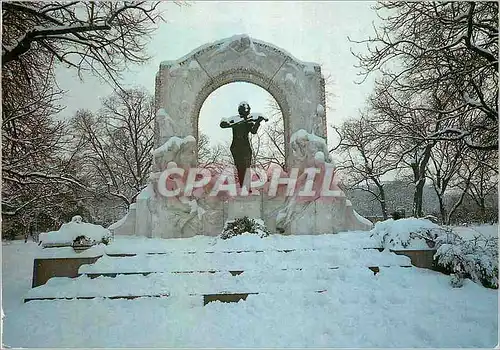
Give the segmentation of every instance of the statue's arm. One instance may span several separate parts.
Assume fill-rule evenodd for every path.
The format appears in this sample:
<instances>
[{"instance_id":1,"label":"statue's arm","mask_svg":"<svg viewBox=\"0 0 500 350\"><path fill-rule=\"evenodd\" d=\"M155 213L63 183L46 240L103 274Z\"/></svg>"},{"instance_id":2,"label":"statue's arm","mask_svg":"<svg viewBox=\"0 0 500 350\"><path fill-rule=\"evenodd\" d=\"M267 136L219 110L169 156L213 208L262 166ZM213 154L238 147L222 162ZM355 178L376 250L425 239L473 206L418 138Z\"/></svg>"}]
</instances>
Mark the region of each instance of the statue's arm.
<instances>
[{"instance_id":1,"label":"statue's arm","mask_svg":"<svg viewBox=\"0 0 500 350\"><path fill-rule=\"evenodd\" d=\"M252 134L256 134L258 130L258 129L260 126L261 120L258 121L249 125L251 125L250 127L250 131Z\"/></svg>"},{"instance_id":2,"label":"statue's arm","mask_svg":"<svg viewBox=\"0 0 500 350\"><path fill-rule=\"evenodd\" d=\"M232 125L226 121L221 121L220 123L220 127L223 128L230 128Z\"/></svg>"}]
</instances>

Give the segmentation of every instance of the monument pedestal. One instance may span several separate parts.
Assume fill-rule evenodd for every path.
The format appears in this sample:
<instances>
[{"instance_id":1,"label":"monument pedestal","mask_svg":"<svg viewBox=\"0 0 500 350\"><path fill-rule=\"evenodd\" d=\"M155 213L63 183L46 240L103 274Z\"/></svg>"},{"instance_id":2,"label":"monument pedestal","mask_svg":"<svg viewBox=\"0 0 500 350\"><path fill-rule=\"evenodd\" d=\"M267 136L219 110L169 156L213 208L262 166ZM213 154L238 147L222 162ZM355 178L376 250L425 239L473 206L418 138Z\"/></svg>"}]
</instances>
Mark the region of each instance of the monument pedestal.
<instances>
[{"instance_id":1,"label":"monument pedestal","mask_svg":"<svg viewBox=\"0 0 500 350\"><path fill-rule=\"evenodd\" d=\"M263 218L262 194L258 195L241 196L229 199L224 204L224 222L238 218L246 216L250 218Z\"/></svg>"},{"instance_id":2,"label":"monument pedestal","mask_svg":"<svg viewBox=\"0 0 500 350\"><path fill-rule=\"evenodd\" d=\"M136 235L148 237L169 238L185 238L197 235L217 236L221 234L224 227L225 222L246 216L250 218L261 218L271 233L294 234L307 235L335 233L352 230L369 230L372 226L371 222L357 215L343 193L326 201L320 199L307 203L298 201L291 220L283 232L278 232L276 225L277 214L287 206L287 197L281 196L270 197L263 192L258 195L240 196L223 201L215 197L207 197L199 199L198 204L203 210L203 214L199 217L195 214L174 210L159 202L154 205L147 205L147 201L143 200L138 201L137 206L132 205L128 216L110 227L114 234L121 235ZM148 200L159 201L163 200L159 198L153 199ZM155 208L154 212L150 211L149 207Z\"/></svg>"}]
</instances>

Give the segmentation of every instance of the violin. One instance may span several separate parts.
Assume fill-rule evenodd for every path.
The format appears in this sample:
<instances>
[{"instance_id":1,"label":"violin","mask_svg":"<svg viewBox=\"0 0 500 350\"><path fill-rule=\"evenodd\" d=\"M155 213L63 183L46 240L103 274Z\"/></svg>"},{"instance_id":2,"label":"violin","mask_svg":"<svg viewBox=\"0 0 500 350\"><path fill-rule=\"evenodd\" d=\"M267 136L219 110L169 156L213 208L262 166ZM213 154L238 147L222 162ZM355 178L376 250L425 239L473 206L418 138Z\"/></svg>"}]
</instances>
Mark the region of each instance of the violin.
<instances>
[{"instance_id":1,"label":"violin","mask_svg":"<svg viewBox=\"0 0 500 350\"><path fill-rule=\"evenodd\" d=\"M246 120L242 117L239 115L227 118L222 118L221 121L221 127L223 123L224 124L228 126L232 126L240 123L245 121L248 122L252 122L259 123L263 121L268 121L270 120L262 115L263 114L257 113L250 113L246 119Z\"/></svg>"}]
</instances>

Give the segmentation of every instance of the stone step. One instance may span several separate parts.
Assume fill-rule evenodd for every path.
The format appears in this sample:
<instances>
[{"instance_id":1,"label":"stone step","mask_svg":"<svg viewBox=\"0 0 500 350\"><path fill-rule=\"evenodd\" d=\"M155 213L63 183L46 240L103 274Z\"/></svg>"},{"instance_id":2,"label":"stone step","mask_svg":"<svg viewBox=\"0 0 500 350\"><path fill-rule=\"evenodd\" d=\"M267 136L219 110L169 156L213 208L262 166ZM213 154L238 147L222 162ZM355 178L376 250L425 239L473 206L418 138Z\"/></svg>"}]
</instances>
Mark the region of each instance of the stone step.
<instances>
[{"instance_id":1,"label":"stone step","mask_svg":"<svg viewBox=\"0 0 500 350\"><path fill-rule=\"evenodd\" d=\"M154 295L120 296L100 297L96 297L92 296L88 297L81 296L77 297L40 297L28 298L24 299L25 303L32 301L61 300L89 300L99 298L107 299L112 300L121 299L132 300L140 298L164 298L170 296L167 294L162 295ZM218 301L227 303L230 302L238 302L241 300L246 300L249 295L257 295L260 293L222 293L218 294L207 294L198 296L203 298L203 305L206 305L211 302ZM191 296L195 296L197 295L189 295Z\"/></svg>"},{"instance_id":2,"label":"stone step","mask_svg":"<svg viewBox=\"0 0 500 350\"><path fill-rule=\"evenodd\" d=\"M285 236L277 234L262 238L256 235L243 235L224 240L217 237L201 236L179 239L167 239L136 237L124 237L116 236L104 250L107 255L127 255L167 253L173 253L194 252L199 253L208 252L273 251L295 250L299 248L303 250L311 250L322 249L331 250L363 248L380 248L380 243L366 232L358 232L356 233L344 233L324 235L311 235Z\"/></svg>"},{"instance_id":3,"label":"stone step","mask_svg":"<svg viewBox=\"0 0 500 350\"><path fill-rule=\"evenodd\" d=\"M245 301L249 295L262 295L268 293L247 292L249 293L224 293L208 294L200 295L190 294L191 297L202 297L204 306L211 302L219 301L225 303L237 303L242 300ZM99 298L113 300L121 299L132 300L140 298L162 298L169 297L168 293L161 295L152 295L122 296L98 297L93 296L87 297L82 296L76 297L39 297L27 298L23 301L26 303L31 301L64 300L89 300ZM328 292L328 290L317 290L315 291L309 291L309 293L316 293L320 294Z\"/></svg>"},{"instance_id":4,"label":"stone step","mask_svg":"<svg viewBox=\"0 0 500 350\"><path fill-rule=\"evenodd\" d=\"M112 257L129 257L141 255L167 255L190 254L205 254L222 253L229 254L252 253L256 253L275 252L286 253L298 251L307 252L313 252L325 249L275 249L271 250L232 250L212 251L208 250L204 251L194 250L190 251L174 252L158 252L136 253L106 253L107 256ZM361 248L364 250L376 250L381 252L385 249L381 248L372 247L370 248Z\"/></svg>"},{"instance_id":5,"label":"stone step","mask_svg":"<svg viewBox=\"0 0 500 350\"><path fill-rule=\"evenodd\" d=\"M106 297L111 298L134 298L142 296L160 296L205 295L259 293L280 293L284 291L295 291L326 290L347 278L355 278L356 274L377 274L382 267L376 266L344 269L338 268L295 269L262 271L255 270L243 271L211 271L207 273L192 271L181 273L114 274L110 275L92 276L83 275L77 278L56 277L51 279L44 285L31 289L25 297L25 301L56 298L57 299L64 299ZM393 266L389 268L401 268Z\"/></svg>"},{"instance_id":6,"label":"stone step","mask_svg":"<svg viewBox=\"0 0 500 350\"><path fill-rule=\"evenodd\" d=\"M156 272L150 271L148 272L131 272L109 273L86 273L80 274L77 276L85 275L92 279L102 276L107 277L113 278L120 275L140 275L147 276L153 273L158 273ZM218 273L224 272L225 271L209 270L204 270L206 271L201 270L197 271L191 270L189 271L173 271L167 273L180 274L193 274ZM241 271L226 271L233 276L238 276L245 271L239 270Z\"/></svg>"},{"instance_id":7,"label":"stone step","mask_svg":"<svg viewBox=\"0 0 500 350\"><path fill-rule=\"evenodd\" d=\"M130 272L108 273L84 273L77 275L80 276L85 275L92 279L103 276L104 277L109 277L113 278L120 275L140 275L147 276L153 273L158 273L156 272L151 271L147 272ZM218 273L228 273L234 276L240 275L246 271L242 270L236 270L238 271L230 270L226 271L216 270L207 270L203 271L201 270L197 271L191 270L189 271L176 271L168 272L166 273L179 274L202 274L211 273L209 274ZM392 266L388 265L383 266L368 266L366 267L376 274L380 271L380 267L387 268L391 267ZM302 271L302 268L295 268L293 269L281 269L281 271L295 270L296 271ZM408 268L412 267L412 265L399 265L396 267ZM326 267L326 269L334 270L341 268L338 266L334 267Z\"/></svg>"},{"instance_id":8,"label":"stone step","mask_svg":"<svg viewBox=\"0 0 500 350\"><path fill-rule=\"evenodd\" d=\"M24 299L25 303L32 301L51 300L88 300L98 298L108 299L112 300L121 299L132 300L134 299L147 297L150 298L161 298L168 297L168 294L159 294L157 295L139 295L135 296L127 295L105 296L106 297L88 296L65 297L29 297Z\"/></svg>"},{"instance_id":9,"label":"stone step","mask_svg":"<svg viewBox=\"0 0 500 350\"><path fill-rule=\"evenodd\" d=\"M397 254L409 257L413 265L419 267L432 268L434 251L394 251L392 255L386 253L378 254L382 249L370 248L339 249L335 250L319 248L315 249L251 250L211 251L202 252L198 251L184 252L128 254L118 254L106 255L103 250L91 255L82 253L63 258L65 251L42 258L35 258L34 265L32 287L36 287L44 284L52 277L79 277L83 272L91 275L122 274L148 274L154 272L172 272L185 273L189 271L241 271L247 269L254 269L253 263L260 265L271 257L278 258L281 268L291 268L308 267L313 261L315 266L320 265L323 259L323 266L332 266L331 262L337 262L337 266L357 266L361 264L366 267L373 266L409 266L410 260L404 257L396 258ZM267 268L276 268L276 265L267 264ZM364 259L359 259L358 255L363 255ZM135 260L123 260L130 257ZM52 248L56 250L67 248ZM369 251L367 259L365 254ZM101 261L94 265L97 260Z\"/></svg>"},{"instance_id":10,"label":"stone step","mask_svg":"<svg viewBox=\"0 0 500 350\"><path fill-rule=\"evenodd\" d=\"M315 268L319 266L330 267L408 266L412 263L408 257L389 252L380 252L375 249L357 249L327 250L320 249L316 250L294 250L261 252L257 251L239 251L234 254L229 254L222 252L195 253L189 254L140 254L133 256L113 256L105 255L93 263L80 266L78 274L131 273L205 271L238 271L253 270L257 267L263 270L270 269L282 269Z\"/></svg>"}]
</instances>

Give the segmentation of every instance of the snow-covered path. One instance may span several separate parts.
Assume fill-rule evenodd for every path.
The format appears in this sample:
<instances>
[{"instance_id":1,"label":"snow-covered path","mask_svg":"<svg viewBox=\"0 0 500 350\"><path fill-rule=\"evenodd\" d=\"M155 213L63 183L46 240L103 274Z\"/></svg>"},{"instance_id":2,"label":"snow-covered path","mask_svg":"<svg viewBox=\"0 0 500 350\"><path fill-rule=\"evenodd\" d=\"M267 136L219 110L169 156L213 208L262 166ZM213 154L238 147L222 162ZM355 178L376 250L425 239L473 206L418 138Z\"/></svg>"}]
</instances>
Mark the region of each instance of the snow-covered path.
<instances>
[{"instance_id":1,"label":"snow-covered path","mask_svg":"<svg viewBox=\"0 0 500 350\"><path fill-rule=\"evenodd\" d=\"M376 276L364 266L343 266L322 276L321 283L328 289L320 294L311 290L311 282L319 280L318 275L303 273L304 283L294 283L293 288L283 283L279 288L273 287L258 295L249 295L247 299L238 303L211 302L204 307L201 297L176 294L166 298L141 298L132 300L108 299L41 301L21 302L31 287L32 257L40 254L40 248L32 243L15 242L3 246L3 307L6 314L3 326L3 344L14 347L221 347L494 347L498 340L498 291L484 288L468 280L462 288L450 288L448 276L424 269L393 266L382 268ZM335 236L343 241L338 245L346 247L346 235Z\"/></svg>"},{"instance_id":2,"label":"snow-covered path","mask_svg":"<svg viewBox=\"0 0 500 350\"><path fill-rule=\"evenodd\" d=\"M36 243L29 241L25 243L21 240L7 242L2 242L2 307L6 316L11 317L11 313L23 306L23 300L22 296L26 294L31 287L32 283L33 261L34 257L39 254L41 249Z\"/></svg>"},{"instance_id":3,"label":"snow-covered path","mask_svg":"<svg viewBox=\"0 0 500 350\"><path fill-rule=\"evenodd\" d=\"M339 283L324 293L285 293L251 296L237 304L212 303L202 307L201 299L172 297L163 299L148 298L132 300L31 301L7 317L4 329L4 344L27 347L263 347L490 347L497 343L497 293L469 282L462 289L450 289L447 279L435 272L402 268L382 270L376 277L369 270L347 271L339 276Z\"/></svg>"}]
</instances>

